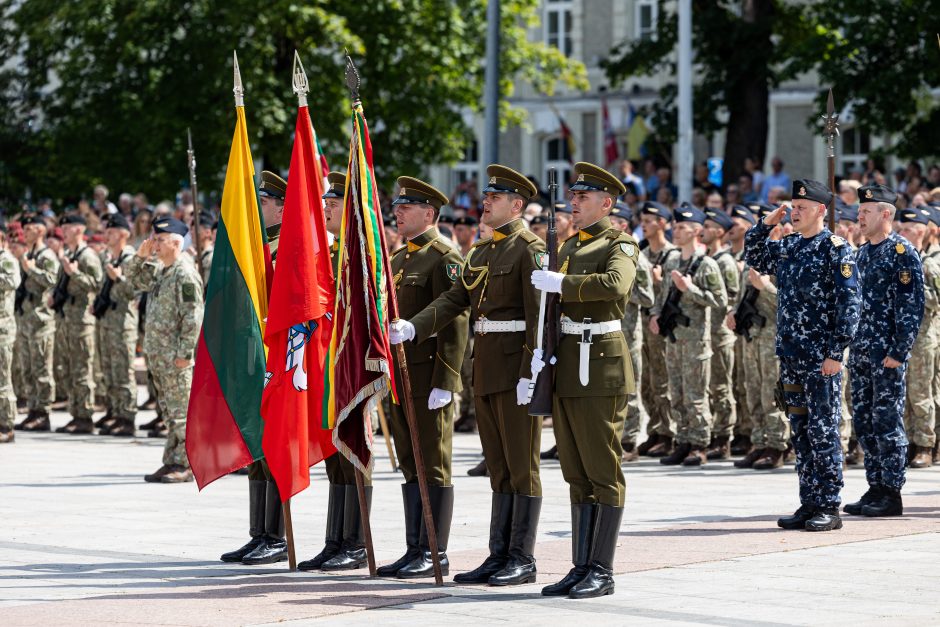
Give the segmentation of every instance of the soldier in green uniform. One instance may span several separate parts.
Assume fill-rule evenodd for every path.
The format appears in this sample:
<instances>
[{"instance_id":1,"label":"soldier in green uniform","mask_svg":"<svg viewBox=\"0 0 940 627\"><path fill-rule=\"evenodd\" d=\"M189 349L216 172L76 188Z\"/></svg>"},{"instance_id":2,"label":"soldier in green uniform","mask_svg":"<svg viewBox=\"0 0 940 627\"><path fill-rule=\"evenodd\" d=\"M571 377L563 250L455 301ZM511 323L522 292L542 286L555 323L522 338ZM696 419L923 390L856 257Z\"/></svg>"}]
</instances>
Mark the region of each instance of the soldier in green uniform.
<instances>
[{"instance_id":1,"label":"soldier in green uniform","mask_svg":"<svg viewBox=\"0 0 940 627\"><path fill-rule=\"evenodd\" d=\"M448 575L449 565L446 553L454 500L451 473L454 414L453 395L461 391L460 374L468 328L466 313L462 313L437 332L436 336L405 346L419 440L425 468L442 572ZM405 245L392 253L391 263L400 316L407 319L419 313L438 296L452 287L460 277L463 261L459 251L448 244L435 228L441 206L449 201L447 196L429 184L411 177L399 177L399 195L393 202L399 234L406 240ZM423 516L411 438L402 406L392 404L389 425L393 436L399 463L405 479L402 489L405 518L406 553L397 561L378 570L378 575L405 578L425 577L433 574L432 560ZM396 362L396 381L400 384L402 379ZM399 388L399 399L405 393Z\"/></svg>"},{"instance_id":2,"label":"soldier in green uniform","mask_svg":"<svg viewBox=\"0 0 940 627\"><path fill-rule=\"evenodd\" d=\"M20 285L21 279L19 268L15 258L8 249L7 228L5 223L0 223L0 443L14 443L14 422L17 411L16 399L12 383L13 350L15 338L17 334L14 313L15 294Z\"/></svg>"},{"instance_id":3,"label":"soldier in green uniform","mask_svg":"<svg viewBox=\"0 0 940 627\"><path fill-rule=\"evenodd\" d=\"M355 467L338 451L325 460L325 469L329 483L325 546L314 558L298 563L298 569L304 571L323 570L346 570L359 568L366 563L367 559L355 477ZM327 176L329 187L323 196L325 224L327 230L334 238L330 248L330 255L334 276L338 276L339 247L344 201L346 174L342 172L330 172ZM367 503L371 505L372 491L371 476L363 475Z\"/></svg>"},{"instance_id":4,"label":"soldier in green uniform","mask_svg":"<svg viewBox=\"0 0 940 627\"><path fill-rule=\"evenodd\" d=\"M597 165L579 161L574 168L577 180L572 186L572 220L579 231L562 245L559 255L560 272L541 270L534 272L531 280L538 290L561 293L561 337L557 351L553 421L562 473L570 488L573 567L561 581L542 589L542 595L590 598L614 592L613 563L625 499L625 481L621 466L621 439L627 412L628 395L636 393L636 383L627 345L621 327L635 278L639 248L632 236L613 227L609 217L616 197L627 190L621 181ZM544 365L540 348L532 358L532 372L539 372Z\"/></svg>"},{"instance_id":5,"label":"soldier in green uniform","mask_svg":"<svg viewBox=\"0 0 940 627\"><path fill-rule=\"evenodd\" d=\"M488 583L492 585L510 585L534 582L537 570L533 553L542 498L539 471L539 449L542 419L529 417L527 407L531 394L530 360L535 342L539 305L538 294L529 281L532 271L539 268L546 244L526 228L522 215L527 202L538 195L537 187L523 175L507 167L495 164L487 167L488 183L484 192L482 223L493 230L493 236L479 241L467 257L461 275L448 290L409 321L401 320L392 323L390 339L394 344L413 339L420 344L464 314L469 306L475 335L473 388L477 422L493 493L490 524L489 555L479 568L455 576L457 583Z\"/></svg>"}]
</instances>

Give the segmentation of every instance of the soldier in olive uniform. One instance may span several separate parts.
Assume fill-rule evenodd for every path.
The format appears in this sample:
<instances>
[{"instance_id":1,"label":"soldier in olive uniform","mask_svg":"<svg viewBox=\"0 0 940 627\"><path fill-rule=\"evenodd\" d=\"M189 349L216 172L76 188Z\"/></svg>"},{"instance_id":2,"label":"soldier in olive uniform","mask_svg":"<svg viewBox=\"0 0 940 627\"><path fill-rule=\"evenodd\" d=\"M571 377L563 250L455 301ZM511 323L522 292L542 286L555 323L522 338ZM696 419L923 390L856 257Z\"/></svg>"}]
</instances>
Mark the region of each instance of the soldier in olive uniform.
<instances>
[{"instance_id":1,"label":"soldier in olive uniform","mask_svg":"<svg viewBox=\"0 0 940 627\"><path fill-rule=\"evenodd\" d=\"M636 383L627 345L621 327L636 274L639 247L633 237L612 226L609 216L616 196L627 191L622 182L599 166L584 162L575 163L576 182L571 186L573 223L580 230L563 244L559 254L560 272L538 270L531 276L536 289L561 294L561 337L557 351L553 420L562 472L570 490L572 530L572 569L561 581L543 588L542 595L589 599L614 592L613 563L625 501L625 479L621 468L623 427L627 414L628 395L636 393ZM544 365L540 348L532 359L532 372L537 373Z\"/></svg>"},{"instance_id":2,"label":"soldier in olive uniform","mask_svg":"<svg viewBox=\"0 0 940 627\"><path fill-rule=\"evenodd\" d=\"M21 283L21 276L16 259L7 248L7 225L3 222L0 226L0 443L14 443L14 422L17 411L16 399L13 389L12 381L13 347L16 335L16 321L14 315L15 294Z\"/></svg>"},{"instance_id":3,"label":"soldier in olive uniform","mask_svg":"<svg viewBox=\"0 0 940 627\"><path fill-rule=\"evenodd\" d=\"M355 476L355 467L338 451L325 460L325 469L329 484L325 546L314 558L298 563L298 569L304 571L323 569L328 570L345 570L359 568L367 561ZM326 229L334 238L330 248L330 255L334 276L338 276L339 250L339 241L342 225L346 179L345 172L329 172L328 177L329 187L323 196L323 204ZM371 505L372 491L371 476L363 475L367 504Z\"/></svg>"},{"instance_id":4,"label":"soldier in olive uniform","mask_svg":"<svg viewBox=\"0 0 940 627\"><path fill-rule=\"evenodd\" d=\"M220 560L224 562L240 562L247 565L267 564L288 560L282 505L276 483L265 461L261 459L253 462L248 466L249 492L249 530L250 540L240 548L220 555ZM260 184L258 189L262 216L271 254L272 262L276 261L278 241L283 215L287 184L283 178L270 171L262 171Z\"/></svg>"},{"instance_id":5,"label":"soldier in olive uniform","mask_svg":"<svg viewBox=\"0 0 940 627\"><path fill-rule=\"evenodd\" d=\"M666 360L670 365L668 382L673 412L676 418L676 447L672 454L659 460L664 465L700 466L706 463L705 449L709 445L712 419L708 403L708 389L710 378L710 361L712 356L710 323L713 310L723 316L727 306L727 297L717 261L699 251L697 243L706 217L702 212L692 207L676 209L675 215L674 239L681 249L681 253L668 260L663 270L663 282L659 290L656 303L651 311L650 331L660 334L660 317L672 295L673 285L679 296L678 308L687 319L687 324L680 322L675 327L673 336L666 343Z\"/></svg>"},{"instance_id":6,"label":"soldier in olive uniform","mask_svg":"<svg viewBox=\"0 0 940 627\"><path fill-rule=\"evenodd\" d=\"M94 396L93 361L95 357L95 318L89 309L102 280L103 273L99 256L85 241L86 220L82 215L73 214L64 216L61 221L66 248L60 255L61 266L58 287L64 294L64 302L60 311L65 324L68 380L64 383L68 391L68 407L73 419L66 425L57 429L58 433L83 434L91 433L94 428L92 419Z\"/></svg>"},{"instance_id":7,"label":"soldier in olive uniform","mask_svg":"<svg viewBox=\"0 0 940 627\"><path fill-rule=\"evenodd\" d=\"M539 449L542 420L528 415L532 379L530 360L535 341L540 299L529 281L532 271L539 268L546 245L526 227L521 215L529 200L537 196L538 190L527 177L507 167L494 164L486 168L489 179L484 191L483 223L493 229L493 236L479 241L469 253L460 277L452 287L410 320L393 322L389 339L394 343L415 339L419 344L442 330L469 309L475 334L473 387L478 427L493 493L490 526L489 555L480 567L454 577L457 583L488 583L493 586L532 583L537 575L533 553L542 498L539 471Z\"/></svg>"},{"instance_id":8,"label":"soldier in olive uniform","mask_svg":"<svg viewBox=\"0 0 940 627\"><path fill-rule=\"evenodd\" d=\"M57 279L59 264L57 257L44 243L47 226L40 216L32 215L21 219L28 249L19 259L22 276L20 306L18 310L17 328L24 336L22 363L24 367L23 376L27 395L29 412L26 419L15 428L26 431L50 431L49 413L56 389L53 378L53 351L55 331L54 313L50 306L51 293Z\"/></svg>"},{"instance_id":9,"label":"soldier in olive uniform","mask_svg":"<svg viewBox=\"0 0 940 627\"><path fill-rule=\"evenodd\" d=\"M454 415L453 395L461 390L459 371L463 357L468 328L466 313L461 313L433 337L405 345L418 433L429 491L429 497L443 574L449 574L449 564L446 554L454 499L451 481L452 446ZM400 194L393 202L399 234L407 240L405 245L392 253L391 264L401 317L408 318L419 313L442 293L451 288L460 277L463 260L458 251L444 241L435 227L441 206L449 201L447 196L429 184L411 177L399 177ZM402 486L407 551L399 560L378 570L378 575L405 578L425 577L433 574L432 559L423 516L411 438L403 408L393 403L389 423L405 482ZM402 381L396 362L396 382ZM405 393L399 388L399 398Z\"/></svg>"},{"instance_id":10,"label":"soldier in olive uniform","mask_svg":"<svg viewBox=\"0 0 940 627\"><path fill-rule=\"evenodd\" d=\"M137 410L137 387L134 366L139 323L137 293L124 274L123 267L135 254L134 248L127 244L130 234L130 226L123 214L111 214L106 226L107 248L102 256L105 278L93 308L93 313L98 319L98 343L107 399L107 419L99 430L99 434L126 437L135 436L135 421Z\"/></svg>"},{"instance_id":11,"label":"soldier in olive uniform","mask_svg":"<svg viewBox=\"0 0 940 627\"><path fill-rule=\"evenodd\" d=\"M168 433L161 469L145 477L145 481L153 483L175 483L193 481L185 446L186 422L195 351L204 311L201 280L189 256L183 253L183 238L189 229L181 222L173 218L162 218L154 221L153 236L143 243L124 269L135 290L150 292L144 347L158 394L158 403L167 425Z\"/></svg>"}]
</instances>

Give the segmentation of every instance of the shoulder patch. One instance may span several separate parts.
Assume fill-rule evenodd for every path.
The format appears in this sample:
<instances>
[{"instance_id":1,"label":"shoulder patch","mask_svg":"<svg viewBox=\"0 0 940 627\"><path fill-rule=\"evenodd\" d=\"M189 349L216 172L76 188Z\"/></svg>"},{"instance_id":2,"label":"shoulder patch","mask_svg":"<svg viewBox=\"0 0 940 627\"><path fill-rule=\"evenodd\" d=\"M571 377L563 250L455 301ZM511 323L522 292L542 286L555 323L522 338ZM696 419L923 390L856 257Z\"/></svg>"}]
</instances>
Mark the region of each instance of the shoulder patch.
<instances>
[{"instance_id":1,"label":"shoulder patch","mask_svg":"<svg viewBox=\"0 0 940 627\"><path fill-rule=\"evenodd\" d=\"M446 244L440 239L436 239L431 242L431 247L443 255L445 255L453 249Z\"/></svg>"},{"instance_id":2,"label":"shoulder patch","mask_svg":"<svg viewBox=\"0 0 940 627\"><path fill-rule=\"evenodd\" d=\"M706 275L706 281L709 287L716 289L721 286L722 282L719 274L715 272L709 271Z\"/></svg>"},{"instance_id":3,"label":"shoulder patch","mask_svg":"<svg viewBox=\"0 0 940 627\"><path fill-rule=\"evenodd\" d=\"M847 278L851 278L853 271L851 263L842 263L840 267L840 271L843 277Z\"/></svg>"},{"instance_id":4,"label":"shoulder patch","mask_svg":"<svg viewBox=\"0 0 940 627\"><path fill-rule=\"evenodd\" d=\"M635 257L637 250L634 244L626 242L621 242L619 245L620 249L626 256L631 257Z\"/></svg>"},{"instance_id":5,"label":"shoulder patch","mask_svg":"<svg viewBox=\"0 0 940 627\"><path fill-rule=\"evenodd\" d=\"M0 263L0 267L5 271L12 271L14 268L14 262L9 260L3 260L1 265Z\"/></svg>"},{"instance_id":6,"label":"shoulder patch","mask_svg":"<svg viewBox=\"0 0 940 627\"><path fill-rule=\"evenodd\" d=\"M54 265L54 261L51 258L43 256L40 266L44 269L43 270L49 271L53 269Z\"/></svg>"},{"instance_id":7,"label":"shoulder patch","mask_svg":"<svg viewBox=\"0 0 940 627\"><path fill-rule=\"evenodd\" d=\"M896 253L899 254L904 254L906 250L904 245L902 243L898 242L895 247Z\"/></svg>"},{"instance_id":8,"label":"shoulder patch","mask_svg":"<svg viewBox=\"0 0 940 627\"><path fill-rule=\"evenodd\" d=\"M846 240L841 237L833 234L830 238L831 243L836 247L840 247L846 244Z\"/></svg>"},{"instance_id":9,"label":"shoulder patch","mask_svg":"<svg viewBox=\"0 0 940 627\"><path fill-rule=\"evenodd\" d=\"M547 269L547 252L536 252L533 256L536 267L542 269Z\"/></svg>"},{"instance_id":10,"label":"shoulder patch","mask_svg":"<svg viewBox=\"0 0 940 627\"><path fill-rule=\"evenodd\" d=\"M195 284L191 283L184 283L181 287L181 291L184 302L195 302L195 298L196 294Z\"/></svg>"},{"instance_id":11,"label":"shoulder patch","mask_svg":"<svg viewBox=\"0 0 940 627\"><path fill-rule=\"evenodd\" d=\"M455 282L461 275L462 268L460 264L454 263L449 263L445 265L445 275L451 282Z\"/></svg>"},{"instance_id":12,"label":"shoulder patch","mask_svg":"<svg viewBox=\"0 0 940 627\"><path fill-rule=\"evenodd\" d=\"M910 270L900 270L898 275L899 281L902 285L907 285L911 283L912 279L912 274Z\"/></svg>"},{"instance_id":13,"label":"shoulder patch","mask_svg":"<svg viewBox=\"0 0 940 627\"><path fill-rule=\"evenodd\" d=\"M490 242L492 238L483 238L474 243L471 248L475 248L481 246Z\"/></svg>"}]
</instances>

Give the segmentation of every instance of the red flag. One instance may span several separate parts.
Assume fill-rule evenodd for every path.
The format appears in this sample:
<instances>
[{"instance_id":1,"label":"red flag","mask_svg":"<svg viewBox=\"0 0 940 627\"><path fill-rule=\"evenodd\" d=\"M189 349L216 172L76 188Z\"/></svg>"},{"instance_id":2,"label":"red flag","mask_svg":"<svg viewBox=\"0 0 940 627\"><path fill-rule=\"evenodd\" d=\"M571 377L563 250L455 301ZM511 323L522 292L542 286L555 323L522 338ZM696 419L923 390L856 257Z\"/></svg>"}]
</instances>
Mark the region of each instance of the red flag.
<instances>
[{"instance_id":1,"label":"red flag","mask_svg":"<svg viewBox=\"0 0 940 627\"><path fill-rule=\"evenodd\" d=\"M298 111L294 143L279 242L277 262L271 294L265 340L269 348L261 410L264 423L263 450L282 499L286 500L309 486L309 468L335 452L331 430L323 428L322 402L326 383L324 376L332 325L334 283L322 205L323 173L308 109L303 105Z\"/></svg>"},{"instance_id":2,"label":"red flag","mask_svg":"<svg viewBox=\"0 0 940 627\"><path fill-rule=\"evenodd\" d=\"M619 159L619 150L616 135L613 129L608 110L606 99L602 99L602 112L606 165L609 166Z\"/></svg>"}]
</instances>

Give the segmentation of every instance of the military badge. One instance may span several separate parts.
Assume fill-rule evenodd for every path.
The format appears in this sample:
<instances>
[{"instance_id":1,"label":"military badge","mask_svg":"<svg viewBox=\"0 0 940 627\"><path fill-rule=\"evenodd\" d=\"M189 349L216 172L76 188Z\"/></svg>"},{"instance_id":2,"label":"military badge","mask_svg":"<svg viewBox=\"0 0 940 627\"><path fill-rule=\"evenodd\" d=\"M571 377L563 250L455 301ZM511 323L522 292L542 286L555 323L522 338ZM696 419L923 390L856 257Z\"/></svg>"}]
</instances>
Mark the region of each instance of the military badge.
<instances>
[{"instance_id":1,"label":"military badge","mask_svg":"<svg viewBox=\"0 0 940 627\"><path fill-rule=\"evenodd\" d=\"M694 215L692 212L682 212L681 214L683 217L690 218Z\"/></svg>"},{"instance_id":2,"label":"military badge","mask_svg":"<svg viewBox=\"0 0 940 627\"><path fill-rule=\"evenodd\" d=\"M494 176L490 178L489 183L491 185L495 185L497 181L495 176Z\"/></svg>"},{"instance_id":3,"label":"military badge","mask_svg":"<svg viewBox=\"0 0 940 627\"><path fill-rule=\"evenodd\" d=\"M806 195L806 191L805 187L801 186L799 190L798 189L798 193L800 196L804 196Z\"/></svg>"},{"instance_id":4,"label":"military badge","mask_svg":"<svg viewBox=\"0 0 940 627\"><path fill-rule=\"evenodd\" d=\"M630 243L622 242L624 243L620 243L620 248L624 254L625 254L629 257L633 257L636 251L634 245Z\"/></svg>"},{"instance_id":5,"label":"military badge","mask_svg":"<svg viewBox=\"0 0 940 627\"><path fill-rule=\"evenodd\" d=\"M831 243L836 247L840 247L846 243L845 239L841 237L833 234L830 238Z\"/></svg>"},{"instance_id":6,"label":"military badge","mask_svg":"<svg viewBox=\"0 0 940 627\"><path fill-rule=\"evenodd\" d=\"M912 273L908 270L900 270L899 273L899 280L902 285L907 285L911 283L912 279Z\"/></svg>"},{"instance_id":7,"label":"military badge","mask_svg":"<svg viewBox=\"0 0 940 627\"><path fill-rule=\"evenodd\" d=\"M191 283L184 283L181 288L182 297L184 302L195 302L195 285Z\"/></svg>"},{"instance_id":8,"label":"military badge","mask_svg":"<svg viewBox=\"0 0 940 627\"><path fill-rule=\"evenodd\" d=\"M401 188L399 196L406 196L406 192L405 188Z\"/></svg>"},{"instance_id":9,"label":"military badge","mask_svg":"<svg viewBox=\"0 0 940 627\"><path fill-rule=\"evenodd\" d=\"M534 254L534 260L537 267L544 270L547 269L547 252L538 252Z\"/></svg>"},{"instance_id":10,"label":"military badge","mask_svg":"<svg viewBox=\"0 0 940 627\"><path fill-rule=\"evenodd\" d=\"M852 265L848 263L841 263L841 272L842 276L846 278L850 278L853 272Z\"/></svg>"},{"instance_id":11,"label":"military badge","mask_svg":"<svg viewBox=\"0 0 940 627\"><path fill-rule=\"evenodd\" d=\"M3 270L8 271L12 271L14 268L14 263L11 261L6 260L2 262L2 266Z\"/></svg>"},{"instance_id":12,"label":"military badge","mask_svg":"<svg viewBox=\"0 0 940 627\"><path fill-rule=\"evenodd\" d=\"M895 251L896 249L897 254L904 254L905 252L905 248L902 243L898 242L900 243L896 244Z\"/></svg>"},{"instance_id":13,"label":"military badge","mask_svg":"<svg viewBox=\"0 0 940 627\"><path fill-rule=\"evenodd\" d=\"M577 182L584 182L585 179L584 174L580 174L577 180Z\"/></svg>"},{"instance_id":14,"label":"military badge","mask_svg":"<svg viewBox=\"0 0 940 627\"><path fill-rule=\"evenodd\" d=\"M865 198L867 199L871 199L873 196L872 190L871 189L867 189L865 193Z\"/></svg>"},{"instance_id":15,"label":"military badge","mask_svg":"<svg viewBox=\"0 0 940 627\"><path fill-rule=\"evenodd\" d=\"M458 277L459 278L461 273L461 269L460 264L453 263L455 264L446 264L445 269L445 275L454 283Z\"/></svg>"}]
</instances>

